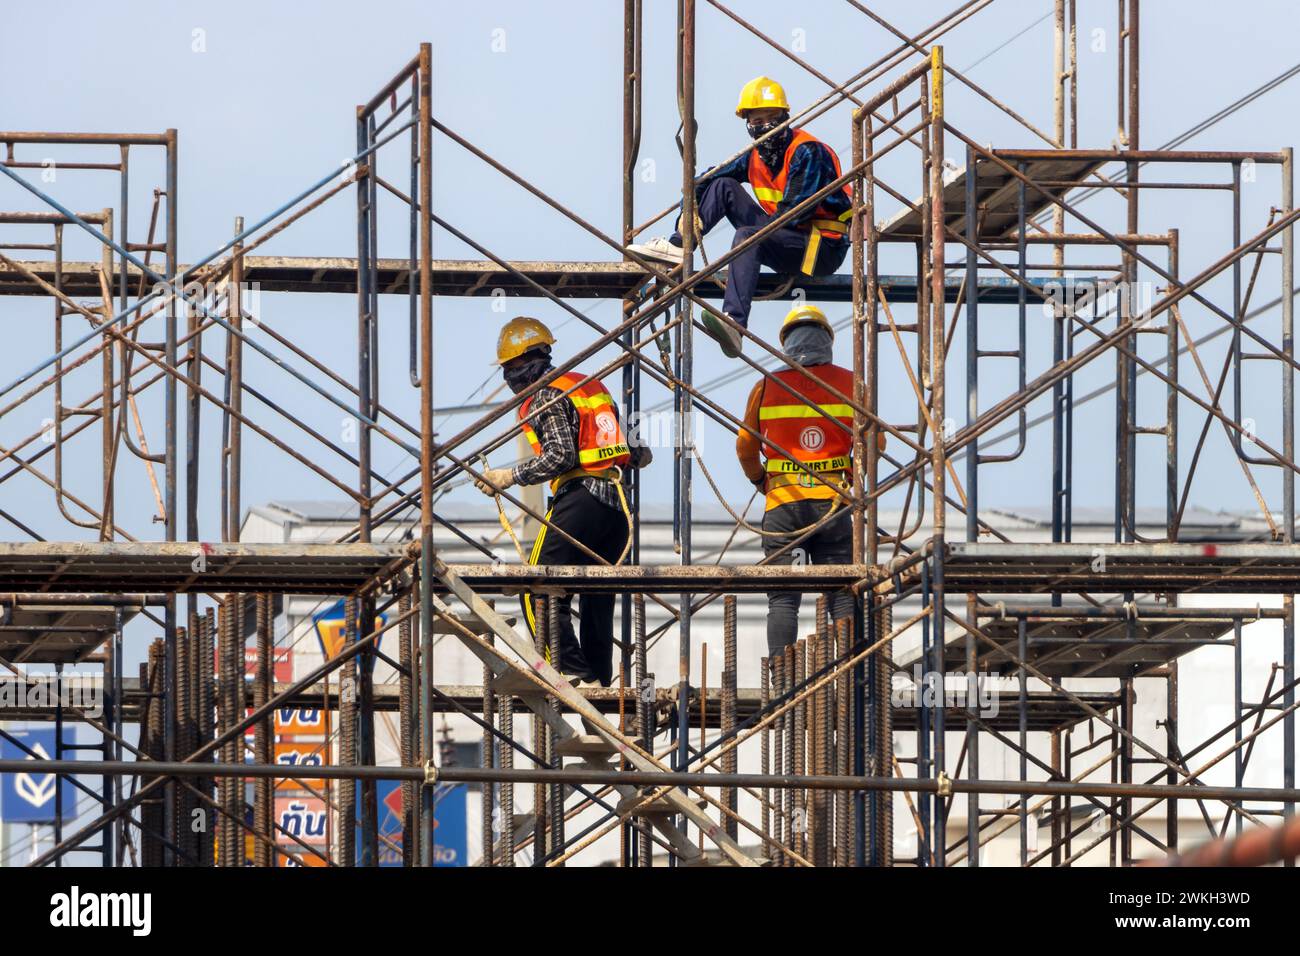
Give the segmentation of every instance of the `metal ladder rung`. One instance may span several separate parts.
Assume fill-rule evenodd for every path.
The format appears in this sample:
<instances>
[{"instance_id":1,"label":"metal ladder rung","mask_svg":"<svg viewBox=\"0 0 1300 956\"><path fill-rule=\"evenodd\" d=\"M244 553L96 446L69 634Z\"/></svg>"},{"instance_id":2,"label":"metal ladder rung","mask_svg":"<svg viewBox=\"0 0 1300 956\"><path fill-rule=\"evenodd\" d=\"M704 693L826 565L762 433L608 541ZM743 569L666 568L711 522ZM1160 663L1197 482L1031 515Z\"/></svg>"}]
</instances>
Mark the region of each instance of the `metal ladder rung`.
<instances>
[{"instance_id":1,"label":"metal ladder rung","mask_svg":"<svg viewBox=\"0 0 1300 956\"><path fill-rule=\"evenodd\" d=\"M642 803L644 797L637 794L632 794L621 799L617 806L617 811L620 815L629 814L635 816L663 816L680 814L681 810L661 795L647 802ZM702 809L707 808L707 801L697 799L694 803ZM639 802L641 806L636 807Z\"/></svg>"},{"instance_id":2,"label":"metal ladder rung","mask_svg":"<svg viewBox=\"0 0 1300 956\"><path fill-rule=\"evenodd\" d=\"M516 697L543 693L541 688L524 674L516 670L512 669L492 678L489 685L491 693L500 696Z\"/></svg>"},{"instance_id":3,"label":"metal ladder rung","mask_svg":"<svg viewBox=\"0 0 1300 956\"><path fill-rule=\"evenodd\" d=\"M576 734L572 737L556 742L555 751L557 756L593 757L612 756L617 753L617 749L601 736L594 734Z\"/></svg>"}]
</instances>

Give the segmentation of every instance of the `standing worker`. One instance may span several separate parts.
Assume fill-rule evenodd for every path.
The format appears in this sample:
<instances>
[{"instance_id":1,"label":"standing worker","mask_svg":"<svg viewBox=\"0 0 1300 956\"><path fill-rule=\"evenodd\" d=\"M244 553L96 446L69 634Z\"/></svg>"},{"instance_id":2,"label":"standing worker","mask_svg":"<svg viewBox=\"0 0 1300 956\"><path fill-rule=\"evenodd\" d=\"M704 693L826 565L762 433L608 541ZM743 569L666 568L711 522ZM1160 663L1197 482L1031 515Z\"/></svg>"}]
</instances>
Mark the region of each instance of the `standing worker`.
<instances>
[{"instance_id":1,"label":"standing worker","mask_svg":"<svg viewBox=\"0 0 1300 956\"><path fill-rule=\"evenodd\" d=\"M554 376L550 350L555 340L547 326L533 317L512 318L501 330L496 353L506 383L516 395L543 378L551 380L518 408L519 421L535 456L509 468L487 468L475 486L489 496L515 485L550 483L551 498L546 520L612 564L626 554L631 520L622 486L622 467L644 467L652 459L648 447L628 447L611 394L598 379L581 384L586 377L576 371ZM574 634L570 594L559 598L559 661L550 661L561 674L587 686L612 683L614 595L583 593L580 597L580 641ZM542 525L530 556L529 564L587 565L599 563L558 531ZM530 632L536 634L537 624L532 594L522 595L523 610Z\"/></svg>"},{"instance_id":2,"label":"standing worker","mask_svg":"<svg viewBox=\"0 0 1300 956\"><path fill-rule=\"evenodd\" d=\"M766 136L742 156L707 173L695 190L699 233L706 234L725 217L735 229L733 247L748 239L775 218L800 204L841 177L840 163L835 151L806 131L789 126L789 105L783 87L764 75L743 86L736 111L754 141ZM739 254L729 265L722 310L731 321L705 310L701 318L707 332L720 343L723 353L732 359L740 355L743 339L739 327L746 328L762 264L781 274L822 276L834 273L844 261L848 247L847 234L852 213L852 191L847 184L823 197L818 204ZM671 237L659 237L628 247L633 252L674 264L682 262L681 222ZM743 183L751 184L754 199L743 190Z\"/></svg>"},{"instance_id":3,"label":"standing worker","mask_svg":"<svg viewBox=\"0 0 1300 956\"><path fill-rule=\"evenodd\" d=\"M746 477L765 493L763 552L769 557L824 520L809 536L770 562L777 567L797 563L852 564L852 510L844 508L836 488L849 493L854 415L851 406L803 373L787 367L765 375L750 392L743 422L767 442L742 429L737 437L737 455ZM833 364L833 331L825 314L817 306L803 305L788 312L780 332L780 343L787 356L846 397L854 395L853 371ZM767 625L768 654L773 659L797 639L801 594L797 591L770 592ZM832 620L852 617L853 599L846 590L827 595ZM821 482L807 472L811 471L829 483Z\"/></svg>"}]
</instances>

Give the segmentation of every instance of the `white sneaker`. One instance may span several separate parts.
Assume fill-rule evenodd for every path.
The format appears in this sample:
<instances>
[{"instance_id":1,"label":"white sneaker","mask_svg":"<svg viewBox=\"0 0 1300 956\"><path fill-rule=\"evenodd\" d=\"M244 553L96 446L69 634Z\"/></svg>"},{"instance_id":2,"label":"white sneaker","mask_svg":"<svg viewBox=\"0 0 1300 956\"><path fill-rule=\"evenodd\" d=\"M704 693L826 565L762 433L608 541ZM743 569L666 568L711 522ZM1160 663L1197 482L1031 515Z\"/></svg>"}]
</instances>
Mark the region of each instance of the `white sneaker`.
<instances>
[{"instance_id":1,"label":"white sneaker","mask_svg":"<svg viewBox=\"0 0 1300 956\"><path fill-rule=\"evenodd\" d=\"M644 243L632 244L627 247L627 251L649 258L673 264L681 264L683 257L683 252L680 246L673 245L667 237L655 237Z\"/></svg>"}]
</instances>

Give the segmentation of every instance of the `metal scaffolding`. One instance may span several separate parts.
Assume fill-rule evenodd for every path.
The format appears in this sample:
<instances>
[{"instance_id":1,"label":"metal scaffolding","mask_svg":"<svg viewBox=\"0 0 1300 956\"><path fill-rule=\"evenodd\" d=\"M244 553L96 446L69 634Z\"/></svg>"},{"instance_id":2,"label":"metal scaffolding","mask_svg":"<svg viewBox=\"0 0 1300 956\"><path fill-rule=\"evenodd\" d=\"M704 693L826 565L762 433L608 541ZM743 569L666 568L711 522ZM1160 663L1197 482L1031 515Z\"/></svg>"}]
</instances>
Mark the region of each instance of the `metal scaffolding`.
<instances>
[{"instance_id":1,"label":"metal scaffolding","mask_svg":"<svg viewBox=\"0 0 1300 956\"><path fill-rule=\"evenodd\" d=\"M377 781L402 782L405 865L434 865L433 821L440 785L475 781L484 796L482 866L563 865L607 834L619 834L622 865L978 866L981 847L1018 828L1020 865L1069 865L1104 844L1112 864L1188 850L1177 807L1194 803L1211 837L1293 812L1295 801L1295 525L1292 153L1145 149L1139 141L1139 0L1117 0L1117 142L1105 149L1079 149L1075 0L1054 0L1054 130L1044 132L945 62L943 38L993 2L970 0L911 37L855 0L847 1L891 37L892 51L837 83L715 0L705 2L828 87L791 125L832 112L850 119L851 155L837 181L697 269L688 229L683 266L668 268L627 248L679 206L636 223L633 198L641 135L642 1L624 0L622 216L617 232L585 220L434 115L430 43L356 111L356 155L192 265L178 259L177 134L0 133L5 178L48 211L0 214L0 227L27 238L0 244L0 296L42 296L53 308L53 353L0 387L0 417L54 400L51 422L0 449L0 486L20 479L48 487L68 536L46 541L30 516L47 502L0 496L0 516L16 537L0 544L0 665L27 683L30 664L101 666L104 715L38 704L11 714L59 724L49 770L93 803L91 819L34 859L43 866L95 845L106 865L378 864ZM485 411L452 436L434 435L434 298L494 293L545 300L592 331L555 369L595 379L619 374L622 420L634 420L656 388L677 414L672 525L678 565L642 565L637 474L627 476L633 540L626 561L574 566L508 565L438 512L438 497L518 436L516 410L543 382ZM846 185L852 189L851 272L818 279L764 276L760 296L852 303L853 394L842 394L748 328L742 363L759 376L775 362L799 370L853 410L852 487L830 485L853 518L853 564L809 567L774 566L799 540L753 565L697 562L692 543L696 471L713 484L685 430L700 417L782 453L695 380L696 310L720 295L717 277L737 255ZM437 213L434 203L433 142L454 144L611 249L609 262L507 261ZM245 431L356 506L356 525L330 545L240 542ZM1099 463L1077 455L1075 374L1102 359L1114 361L1113 513L1106 539L1075 540L1074 475ZM737 593L851 593L853 620L836 623L820 601L814 632L762 666L761 686L737 686ZM622 626L616 687L580 692L550 666L559 593L617 592ZM248 282L266 291L356 294L356 378L343 376L244 305ZM1198 541L1184 526L1190 490L1211 431L1232 447L1265 530L1258 540ZM288 684L272 674L271 618L279 595L345 598L344 643L320 667ZM1226 191L1232 200L1218 259L1188 279L1179 274L1179 233L1140 231L1142 190ZM1178 658L1206 645L1232 649L1231 721L1200 743L1178 737ZM1050 542L1017 540L979 500L992 468L1032 457L1050 477ZM117 173L117 205L78 214L27 177L35 146L95 148L100 160L58 166ZM335 197L356 199L356 258L257 256L260 246ZM304 780L273 760L274 710L286 706L321 708L339 757ZM677 80L684 222L696 202L695 0L677 0ZM1034 149L986 146L945 103L946 84L958 83L1033 138ZM326 802L330 840L313 844L275 818L275 782L287 779ZM1243 626L1276 621L1282 649L1259 700L1244 697ZM275 398L291 380L357 423L355 447L333 440ZM1265 435L1242 413L1246 363L1280 374L1280 434ZM714 687L693 663L692 617L722 598L725 671ZM435 714L461 714L483 734L482 767L440 763ZM162 529L123 527L115 508L127 463L140 462ZM481 685L450 685L434 672L434 635L454 637L483 664ZM78 496L63 479L65 450L100 433L99 494ZM130 217L130 159L160 149L166 171L147 216ZM379 297L407 297L409 355L380 354ZM1193 306L1219 323L1231 342L1216 378L1181 312ZM1151 740L1134 726L1137 678L1165 681L1165 721ZM677 682L643 693L648 643L677 632ZM1250 235L1242 182L1259 167L1276 167L1281 188ZM1251 324L1260 274L1280 276L1280 335ZM527 590L539 594L536 641L487 600ZM376 767L376 714L399 714L402 767ZM404 213L382 233L408 237L406 259L379 258L380 195L397 198ZM521 521L573 540L527 500L502 489L497 500ZM981 744L1005 747L1019 763L1013 780L981 776ZM1158 519L1139 517L1138 474L1159 474L1166 506ZM941 692L895 701L894 678L916 664ZM94 727L98 761L64 753L66 721ZM137 675L122 673L126 625L154 635ZM1281 747L1281 779L1246 787L1252 755ZM1125 222L1108 226L1081 206L1092 190L1123 200ZM621 320L607 329L573 305L576 298L621 300ZM991 715L976 703L978 674L1014 679ZM78 229L100 244L100 261L64 261L65 237ZM1052 360L1039 364L1030 347L1031 311L1051 325ZM476 250L476 261L435 259L435 229ZM420 420L407 421L379 394L384 389L418 392ZM1014 318L1014 347L989 347L989 311ZM897 853L894 812L905 805L917 841L910 857ZM1242 607L1183 607L1180 597L1204 593L1244 595ZM453 563L433 544L441 528L481 556ZM883 247L914 257L915 274L880 274ZM1047 400L1051 441L1034 445L1029 407ZM77 370L100 367L93 394L64 397ZM408 456L397 478L375 468L375 446ZM1139 468L1142 437L1163 439L1160 466ZM278 377L268 384L244 375L250 351ZM1205 772L1231 762L1233 786L1207 786ZM967 402L964 424L949 412L948 377ZM964 702L946 701L944 675L965 678ZM377 172L381 150L406 170L392 182ZM216 516L221 542L200 541L200 516ZM205 409L220 414L220 438L200 433ZM255 635L258 665L246 679L243 649ZM380 660L396 669L398 685L374 682ZM1105 692L1069 683L1090 676L1117 682ZM670 617L659 630L647 628L648 602ZM220 495L204 497L199 476L217 473ZM1208 290L1214 280L1231 281L1230 304ZM386 632L397 634L397 660L379 650ZM31 761L6 760L0 775L31 768ZM1152 179L1195 168L1198 180ZM961 794L965 826L949 827ZM1080 265L1103 249L1114 263Z\"/></svg>"}]
</instances>

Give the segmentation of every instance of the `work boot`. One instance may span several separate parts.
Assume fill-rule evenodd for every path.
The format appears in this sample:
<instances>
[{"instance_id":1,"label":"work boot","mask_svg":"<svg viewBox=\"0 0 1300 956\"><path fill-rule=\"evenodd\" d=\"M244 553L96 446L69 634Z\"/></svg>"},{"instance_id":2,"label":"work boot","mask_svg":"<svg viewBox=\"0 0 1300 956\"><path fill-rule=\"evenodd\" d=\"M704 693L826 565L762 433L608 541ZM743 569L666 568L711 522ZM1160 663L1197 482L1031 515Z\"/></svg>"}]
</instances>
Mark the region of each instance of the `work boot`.
<instances>
[{"instance_id":1,"label":"work boot","mask_svg":"<svg viewBox=\"0 0 1300 956\"><path fill-rule=\"evenodd\" d=\"M683 260L683 251L681 246L675 245L666 237L655 237L644 243L631 244L627 247L628 251L641 256L675 265L681 264Z\"/></svg>"},{"instance_id":2,"label":"work boot","mask_svg":"<svg viewBox=\"0 0 1300 956\"><path fill-rule=\"evenodd\" d=\"M560 674L572 683L576 685L597 680L596 676L579 647L575 646L572 650L566 647L561 649L560 661L556 668Z\"/></svg>"},{"instance_id":3,"label":"work boot","mask_svg":"<svg viewBox=\"0 0 1300 956\"><path fill-rule=\"evenodd\" d=\"M720 344L723 354L729 358L737 358L741 353L743 345L743 337L740 329L730 323L724 318L707 311L700 316L706 332Z\"/></svg>"}]
</instances>

